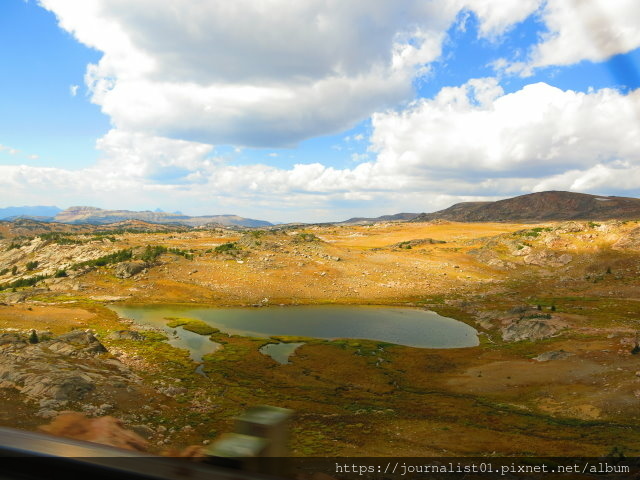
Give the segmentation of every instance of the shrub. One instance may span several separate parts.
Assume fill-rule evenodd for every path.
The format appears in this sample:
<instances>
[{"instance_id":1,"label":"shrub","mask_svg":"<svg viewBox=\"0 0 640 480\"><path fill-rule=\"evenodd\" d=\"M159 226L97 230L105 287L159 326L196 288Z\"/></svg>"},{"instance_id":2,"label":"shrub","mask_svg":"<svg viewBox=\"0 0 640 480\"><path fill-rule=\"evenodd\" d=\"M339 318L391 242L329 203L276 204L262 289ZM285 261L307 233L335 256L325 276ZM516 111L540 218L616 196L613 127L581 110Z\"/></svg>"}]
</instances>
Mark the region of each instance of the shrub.
<instances>
[{"instance_id":1,"label":"shrub","mask_svg":"<svg viewBox=\"0 0 640 480\"><path fill-rule=\"evenodd\" d=\"M153 262L159 256L164 253L170 253L182 256L189 260L193 260L193 254L189 251L176 248L169 248L162 246L158 245L154 246L147 245L144 251L140 257L143 260L147 262Z\"/></svg>"},{"instance_id":2,"label":"shrub","mask_svg":"<svg viewBox=\"0 0 640 480\"><path fill-rule=\"evenodd\" d=\"M40 281L50 277L43 275L37 275L29 278L22 278L6 284L0 286L0 290L3 290L9 288L15 291L16 288L24 287L28 287L36 285Z\"/></svg>"},{"instance_id":3,"label":"shrub","mask_svg":"<svg viewBox=\"0 0 640 480\"><path fill-rule=\"evenodd\" d=\"M293 241L296 242L313 242L320 241L320 239L315 235L311 233L299 233L294 237Z\"/></svg>"},{"instance_id":4,"label":"shrub","mask_svg":"<svg viewBox=\"0 0 640 480\"><path fill-rule=\"evenodd\" d=\"M224 253L226 252L239 250L239 249L236 243L230 243L232 242L228 243L222 244L214 248L215 253Z\"/></svg>"},{"instance_id":5,"label":"shrub","mask_svg":"<svg viewBox=\"0 0 640 480\"><path fill-rule=\"evenodd\" d=\"M13 266L11 270L12 275L16 275L18 270L17 267L18 266Z\"/></svg>"},{"instance_id":6,"label":"shrub","mask_svg":"<svg viewBox=\"0 0 640 480\"><path fill-rule=\"evenodd\" d=\"M67 277L68 275L65 269L60 269L59 270L58 269L54 275L54 278L58 278Z\"/></svg>"},{"instance_id":7,"label":"shrub","mask_svg":"<svg viewBox=\"0 0 640 480\"><path fill-rule=\"evenodd\" d=\"M110 264L118 263L132 259L132 249L124 249L102 257L92 260L82 262L75 264L72 268L76 269L87 266L92 267L100 266L104 266Z\"/></svg>"},{"instance_id":8,"label":"shrub","mask_svg":"<svg viewBox=\"0 0 640 480\"><path fill-rule=\"evenodd\" d=\"M35 330L31 330L31 332L29 338L29 343L34 344L38 343L39 341L37 334Z\"/></svg>"},{"instance_id":9,"label":"shrub","mask_svg":"<svg viewBox=\"0 0 640 480\"><path fill-rule=\"evenodd\" d=\"M182 256L187 259L189 260L193 260L194 255L190 252L189 251L176 248L169 248L167 252Z\"/></svg>"},{"instance_id":10,"label":"shrub","mask_svg":"<svg viewBox=\"0 0 640 480\"><path fill-rule=\"evenodd\" d=\"M39 235L41 239L52 243L56 243L62 245L70 245L83 244L84 242L77 240L69 238L68 237L69 234L61 232L51 232L49 233L44 233Z\"/></svg>"},{"instance_id":11,"label":"shrub","mask_svg":"<svg viewBox=\"0 0 640 480\"><path fill-rule=\"evenodd\" d=\"M26 270L29 271L36 269L39 263L38 261L31 261L26 263Z\"/></svg>"},{"instance_id":12,"label":"shrub","mask_svg":"<svg viewBox=\"0 0 640 480\"><path fill-rule=\"evenodd\" d=\"M161 254L166 253L168 249L163 246L154 246L146 245L145 249L140 258L144 261L148 262L152 262L156 260Z\"/></svg>"}]
</instances>

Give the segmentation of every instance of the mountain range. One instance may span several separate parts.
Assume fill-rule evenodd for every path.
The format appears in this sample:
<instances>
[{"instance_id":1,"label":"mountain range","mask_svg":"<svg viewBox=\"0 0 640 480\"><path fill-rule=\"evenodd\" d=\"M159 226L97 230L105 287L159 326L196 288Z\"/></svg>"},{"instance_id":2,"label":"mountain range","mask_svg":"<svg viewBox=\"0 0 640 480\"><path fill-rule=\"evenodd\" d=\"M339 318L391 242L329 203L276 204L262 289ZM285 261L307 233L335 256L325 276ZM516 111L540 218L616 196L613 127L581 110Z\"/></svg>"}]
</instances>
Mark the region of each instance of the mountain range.
<instances>
[{"instance_id":1,"label":"mountain range","mask_svg":"<svg viewBox=\"0 0 640 480\"><path fill-rule=\"evenodd\" d=\"M75 206L62 210L57 207L9 207L0 209L0 220L28 219L71 224L111 224L131 220L137 220L145 222L163 224L177 224L195 227L211 224L225 226L263 227L272 225L270 222L246 218L235 215L222 215L190 216L177 213L168 213L160 211L145 211L109 210L86 206Z\"/></svg>"},{"instance_id":2,"label":"mountain range","mask_svg":"<svg viewBox=\"0 0 640 480\"><path fill-rule=\"evenodd\" d=\"M21 207L10 207L0 208L0 220L10 220L16 218L30 218L42 220L52 219L54 217L62 210L55 206L23 206Z\"/></svg>"},{"instance_id":3,"label":"mountain range","mask_svg":"<svg viewBox=\"0 0 640 480\"><path fill-rule=\"evenodd\" d=\"M339 223L346 224L350 224L369 223L373 222L396 221L404 221L411 220L421 215L417 213L399 213L392 215L385 215L377 217L372 218L364 217L354 217Z\"/></svg>"},{"instance_id":4,"label":"mountain range","mask_svg":"<svg viewBox=\"0 0 640 480\"><path fill-rule=\"evenodd\" d=\"M461 202L442 210L430 213L401 213L376 217L355 217L336 223L349 225L387 221L406 222L420 222L438 220L462 222L531 222L581 220L640 219L640 199L631 197L603 196L563 191L549 191L522 195L498 201L480 202ZM212 226L234 226L256 228L274 226L270 222L231 215L188 216L178 212L168 213L159 210L151 211L110 210L87 206L76 206L62 210L54 206L0 207L0 220L12 220L22 218L68 224L84 224L103 225L134 220L156 224L171 224L191 227Z\"/></svg>"},{"instance_id":5,"label":"mountain range","mask_svg":"<svg viewBox=\"0 0 640 480\"><path fill-rule=\"evenodd\" d=\"M458 203L446 209L431 213L423 213L409 221L416 222L439 220L463 222L532 222L578 220L640 219L640 199L628 197L602 196L562 191L549 191L523 195L493 202L466 202Z\"/></svg>"}]
</instances>

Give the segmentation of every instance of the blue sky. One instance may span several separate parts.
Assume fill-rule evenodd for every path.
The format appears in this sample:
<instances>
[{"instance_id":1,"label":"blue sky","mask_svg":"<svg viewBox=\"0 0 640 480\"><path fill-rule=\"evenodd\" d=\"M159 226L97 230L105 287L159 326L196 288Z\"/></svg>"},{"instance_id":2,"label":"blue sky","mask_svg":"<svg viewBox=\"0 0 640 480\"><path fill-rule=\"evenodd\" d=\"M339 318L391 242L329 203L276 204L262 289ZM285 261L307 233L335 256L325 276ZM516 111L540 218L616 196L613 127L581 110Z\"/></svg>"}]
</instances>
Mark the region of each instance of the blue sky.
<instances>
[{"instance_id":1,"label":"blue sky","mask_svg":"<svg viewBox=\"0 0 640 480\"><path fill-rule=\"evenodd\" d=\"M492 199L550 189L634 196L640 195L640 106L638 100L640 53L640 6L629 0L593 0L580 12L570 11L562 0L495 0L488 4L475 0L407 1L401 10L384 1L355 1L345 8L340 2L312 0L282 13L282 0L268 0L260 11L250 0L240 0L227 9L220 0L178 7L178 2L86 0L81 8L67 0L8 0L0 4L0 189L0 206L45 204L66 207L78 204L112 208L180 210L194 215L231 213L278 222L339 220L350 217L437 210L463 200ZM594 20L599 22L600 36L591 35Z\"/></svg>"}]
</instances>

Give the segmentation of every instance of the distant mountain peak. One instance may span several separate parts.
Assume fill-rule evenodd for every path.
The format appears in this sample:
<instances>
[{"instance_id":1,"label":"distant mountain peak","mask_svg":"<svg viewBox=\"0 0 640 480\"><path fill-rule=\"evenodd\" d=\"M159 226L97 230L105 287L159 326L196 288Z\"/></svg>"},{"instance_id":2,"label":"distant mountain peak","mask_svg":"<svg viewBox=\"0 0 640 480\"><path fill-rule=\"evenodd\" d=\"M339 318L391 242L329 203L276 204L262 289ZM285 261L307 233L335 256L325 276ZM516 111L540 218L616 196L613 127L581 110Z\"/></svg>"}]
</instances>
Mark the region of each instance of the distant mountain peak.
<instances>
[{"instance_id":1,"label":"distant mountain peak","mask_svg":"<svg viewBox=\"0 0 640 480\"><path fill-rule=\"evenodd\" d=\"M54 217L62 210L55 206L25 206L17 207L9 206L11 207L0 208L0 219L21 218L27 218L50 219Z\"/></svg>"},{"instance_id":2,"label":"distant mountain peak","mask_svg":"<svg viewBox=\"0 0 640 480\"><path fill-rule=\"evenodd\" d=\"M168 213L161 211L148 211L108 210L95 207L81 206L74 206L58 213L55 217L55 221L62 223L86 224L107 224L129 220L138 220L151 223L165 223L180 224L194 227L210 223L217 223L230 226L263 227L273 225L269 222L246 218L235 215L222 215L190 216L174 213Z\"/></svg>"}]
</instances>

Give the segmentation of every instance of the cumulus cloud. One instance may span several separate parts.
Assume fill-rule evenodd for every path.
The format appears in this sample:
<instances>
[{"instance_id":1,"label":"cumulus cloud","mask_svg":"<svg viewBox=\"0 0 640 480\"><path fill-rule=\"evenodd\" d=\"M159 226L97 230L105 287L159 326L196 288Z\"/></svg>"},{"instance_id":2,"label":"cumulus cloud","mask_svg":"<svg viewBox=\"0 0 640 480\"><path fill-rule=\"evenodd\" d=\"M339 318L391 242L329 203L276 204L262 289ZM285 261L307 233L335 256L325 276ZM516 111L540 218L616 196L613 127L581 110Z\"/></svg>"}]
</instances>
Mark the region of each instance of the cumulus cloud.
<instances>
[{"instance_id":1,"label":"cumulus cloud","mask_svg":"<svg viewBox=\"0 0 640 480\"><path fill-rule=\"evenodd\" d=\"M512 26L524 20L539 9L543 3L543 0L463 0L461 6L474 12L477 16L480 22L480 35L483 37L495 37L502 34Z\"/></svg>"},{"instance_id":2,"label":"cumulus cloud","mask_svg":"<svg viewBox=\"0 0 640 480\"><path fill-rule=\"evenodd\" d=\"M529 177L543 177L571 170L590 168L596 165L622 160L638 164L640 158L640 125L636 117L640 107L640 90L624 95L612 88L586 93L561 90L544 83L531 84L514 93L504 95L494 78L471 80L462 86L443 88L435 98L420 100L404 111L373 115L372 147L378 154L378 163L388 168L423 175L471 178L511 175Z\"/></svg>"},{"instance_id":3,"label":"cumulus cloud","mask_svg":"<svg viewBox=\"0 0 640 480\"><path fill-rule=\"evenodd\" d=\"M114 128L96 142L102 158L96 165L79 170L0 165L0 186L19 199L58 192L58 198L122 208L145 203L156 206L170 196L172 207L195 213L220 213L226 211L278 221L292 221L291 206L295 204L301 220L335 220L348 205L358 205L364 215L400 211L431 211L454 203L547 189L597 190L613 184L623 191L637 191L640 164L639 91L626 94L610 89L581 93L536 83L506 95L496 78L472 79L462 85L443 88L434 98L413 101L412 82L438 58L448 29L462 11L477 14L481 37L494 39L532 14L539 15L549 29L524 63L497 62L501 69L521 72L548 65L566 65L585 58L595 60L633 48L639 41L631 26L640 23L630 0L607 4L608 22L620 29L581 30L596 14L574 14L565 0L406 0L401 7L385 0L215 1L40 0L40 4L57 15L60 26L83 43L104 53L98 64L88 65L85 80L91 100L109 116ZM317 163L280 168L264 164L236 165L217 153L213 145L230 144L236 148L292 146L306 138L343 131L369 116L373 124L367 153L353 153L349 168L338 169ZM364 146L367 138L357 133L333 148L352 152L357 141ZM383 212L372 211L381 204L394 210ZM576 2L579 10L590 1Z\"/></svg>"},{"instance_id":4,"label":"cumulus cloud","mask_svg":"<svg viewBox=\"0 0 640 480\"><path fill-rule=\"evenodd\" d=\"M489 199L551 189L637 195L640 176L640 126L636 116L640 103L640 90L625 94L609 88L585 93L564 90L542 83L528 85L513 93L505 94L494 78L473 79L461 86L443 88L434 98L415 101L408 109L376 114L373 118L368 158L359 155L352 158L359 163L350 168L339 169L316 163L279 168L264 164L236 165L215 153L211 145L113 130L98 142L104 158L93 167L76 171L18 166L0 166L0 185L8 191L64 191L66 195L107 199L110 207L116 202L124 209L132 201L158 205L169 195L177 207L190 212L189 205L200 205L199 213L220 213L219 208L231 208L239 214L281 221L297 220L334 220L354 215L348 205L357 205L362 214L375 214L380 205L399 211L433 211L459 201Z\"/></svg>"},{"instance_id":5,"label":"cumulus cloud","mask_svg":"<svg viewBox=\"0 0 640 480\"><path fill-rule=\"evenodd\" d=\"M41 5L55 13L61 26L85 44L103 52L101 60L87 69L86 80L93 101L98 104L118 129L212 144L229 144L249 146L288 146L314 136L342 131L377 110L386 108L411 98L413 77L439 56L446 30L460 8L453 2L442 3L436 0L406 0L401 8L385 0L309 0L304 2L239 0L232 2L208 1L196 2L141 0L134 2L117 0L40 0Z\"/></svg>"},{"instance_id":6,"label":"cumulus cloud","mask_svg":"<svg viewBox=\"0 0 640 480\"><path fill-rule=\"evenodd\" d=\"M532 47L525 61L511 62L500 62L496 65L511 73L519 73L524 76L532 75L533 69L550 66L566 66L585 60L596 62L603 61L614 55L630 52L640 46L640 9L636 0L618 0L614 1L604 0L547 0L540 12L540 18L547 28L546 32L541 35L540 42Z\"/></svg>"}]
</instances>

